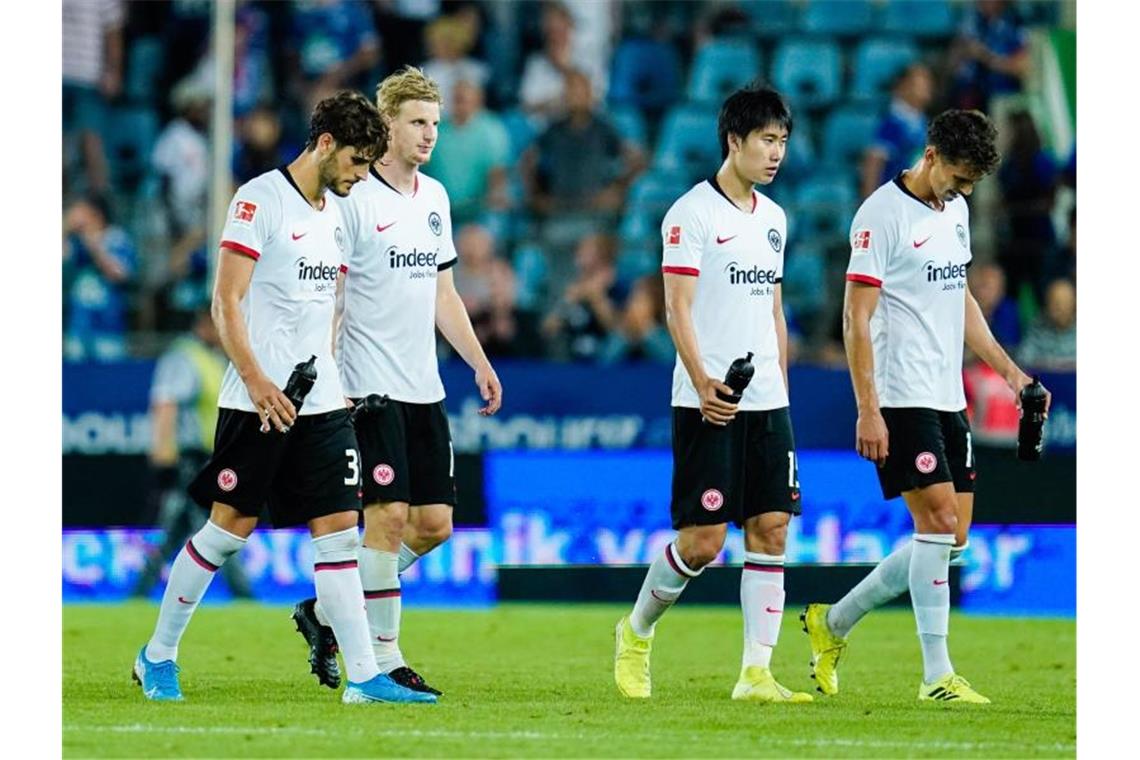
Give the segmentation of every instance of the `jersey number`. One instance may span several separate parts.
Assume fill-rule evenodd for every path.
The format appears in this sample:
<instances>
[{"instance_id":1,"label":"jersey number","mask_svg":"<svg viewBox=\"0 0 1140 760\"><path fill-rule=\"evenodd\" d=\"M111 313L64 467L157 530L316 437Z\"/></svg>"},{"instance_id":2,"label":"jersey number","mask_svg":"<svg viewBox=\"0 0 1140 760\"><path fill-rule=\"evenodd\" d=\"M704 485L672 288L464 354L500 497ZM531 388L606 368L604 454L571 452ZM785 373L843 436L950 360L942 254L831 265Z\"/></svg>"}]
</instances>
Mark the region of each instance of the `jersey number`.
<instances>
[{"instance_id":1,"label":"jersey number","mask_svg":"<svg viewBox=\"0 0 1140 760\"><path fill-rule=\"evenodd\" d=\"M789 462L788 477L788 488L799 488L797 465L795 453L794 451L788 451L787 454Z\"/></svg>"},{"instance_id":2,"label":"jersey number","mask_svg":"<svg viewBox=\"0 0 1140 760\"><path fill-rule=\"evenodd\" d=\"M351 448L345 450L345 454L348 458L348 466L350 473L344 480L345 485L351 486L359 484L360 476L358 461L358 454L356 450Z\"/></svg>"}]
</instances>

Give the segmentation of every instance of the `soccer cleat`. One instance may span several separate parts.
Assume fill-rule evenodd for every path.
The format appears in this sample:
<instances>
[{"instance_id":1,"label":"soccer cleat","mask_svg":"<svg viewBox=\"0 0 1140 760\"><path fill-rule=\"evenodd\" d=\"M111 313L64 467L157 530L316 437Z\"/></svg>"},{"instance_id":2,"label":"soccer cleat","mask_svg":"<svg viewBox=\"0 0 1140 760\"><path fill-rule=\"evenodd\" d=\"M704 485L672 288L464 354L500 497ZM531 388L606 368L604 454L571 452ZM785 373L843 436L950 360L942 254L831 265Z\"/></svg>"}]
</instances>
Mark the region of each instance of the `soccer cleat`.
<instances>
[{"instance_id":1,"label":"soccer cleat","mask_svg":"<svg viewBox=\"0 0 1140 760\"><path fill-rule=\"evenodd\" d=\"M920 684L918 696L919 701L956 702L978 704L991 704L990 700L973 689L966 679L954 673L949 673L931 684Z\"/></svg>"},{"instance_id":2,"label":"soccer cleat","mask_svg":"<svg viewBox=\"0 0 1140 760\"><path fill-rule=\"evenodd\" d=\"M409 667L403 666L390 671L387 675L398 684L407 688L417 691L432 694L436 696L442 696L442 692L427 684L421 676Z\"/></svg>"},{"instance_id":3,"label":"soccer cleat","mask_svg":"<svg viewBox=\"0 0 1140 760\"><path fill-rule=\"evenodd\" d=\"M817 682L817 690L826 695L836 695L839 690L837 669L840 659L847 647L847 640L832 633L827 623L827 614L831 605L823 604L809 604L800 616L804 632L808 634L812 651L811 668L811 677Z\"/></svg>"},{"instance_id":4,"label":"soccer cleat","mask_svg":"<svg viewBox=\"0 0 1140 760\"><path fill-rule=\"evenodd\" d=\"M361 683L348 682L347 686L342 695L342 702L346 704L360 704L373 702L394 703L428 703L433 704L437 702L437 698L435 694L414 690L397 683L386 674L379 674L368 681Z\"/></svg>"},{"instance_id":5,"label":"soccer cleat","mask_svg":"<svg viewBox=\"0 0 1140 760\"><path fill-rule=\"evenodd\" d=\"M173 660L166 660L159 662L152 662L147 659L145 653L145 644L136 658L132 672L132 679L140 685L146 698L153 701L182 701L183 699L178 679L179 667Z\"/></svg>"},{"instance_id":6,"label":"soccer cleat","mask_svg":"<svg viewBox=\"0 0 1140 760\"><path fill-rule=\"evenodd\" d=\"M291 616L296 625L296 629L305 639L309 647L309 661L311 672L317 676L320 684L334 689L340 686L341 676L336 657L338 646L333 630L329 627L321 625L317 619L314 611L315 599L308 599L296 604Z\"/></svg>"},{"instance_id":7,"label":"soccer cleat","mask_svg":"<svg viewBox=\"0 0 1140 760\"><path fill-rule=\"evenodd\" d=\"M742 669L739 679L732 692L732 699L770 703L809 703L814 700L810 694L802 692L793 692L777 682L769 669L757 666L749 666Z\"/></svg>"},{"instance_id":8,"label":"soccer cleat","mask_svg":"<svg viewBox=\"0 0 1140 760\"><path fill-rule=\"evenodd\" d=\"M615 630L616 647L614 669L614 677L619 690L624 696L632 698L648 698L651 694L651 685L649 659L653 637L642 638L636 635L630 625L627 617L623 617L618 623Z\"/></svg>"}]
</instances>

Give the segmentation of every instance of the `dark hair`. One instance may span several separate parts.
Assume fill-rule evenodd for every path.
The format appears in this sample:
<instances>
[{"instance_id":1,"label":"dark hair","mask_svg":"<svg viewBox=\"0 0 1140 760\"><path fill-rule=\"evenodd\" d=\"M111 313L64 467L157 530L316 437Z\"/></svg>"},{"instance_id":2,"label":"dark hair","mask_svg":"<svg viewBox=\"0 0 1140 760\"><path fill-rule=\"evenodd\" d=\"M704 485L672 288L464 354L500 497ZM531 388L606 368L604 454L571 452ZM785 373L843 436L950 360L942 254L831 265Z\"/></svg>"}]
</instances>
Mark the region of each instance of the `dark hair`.
<instances>
[{"instance_id":1,"label":"dark hair","mask_svg":"<svg viewBox=\"0 0 1140 760\"><path fill-rule=\"evenodd\" d=\"M318 102L312 113L308 138L305 146L306 150L314 150L321 134L329 133L340 147L351 146L372 161L387 152L388 132L375 105L361 94L346 89Z\"/></svg>"},{"instance_id":2,"label":"dark hair","mask_svg":"<svg viewBox=\"0 0 1140 760\"><path fill-rule=\"evenodd\" d=\"M953 164L965 164L975 171L985 174L991 174L1001 161L996 145L997 128L981 111L953 109L939 114L930 124L927 133L927 143L937 151L944 161Z\"/></svg>"},{"instance_id":3,"label":"dark hair","mask_svg":"<svg viewBox=\"0 0 1140 760\"><path fill-rule=\"evenodd\" d=\"M731 94L723 103L718 118L718 139L722 154L722 160L728 156L728 134L735 134L743 140L755 129L760 129L773 124L784 127L790 136L793 126L793 121L790 109L780 93L769 87L756 84L752 84Z\"/></svg>"}]
</instances>

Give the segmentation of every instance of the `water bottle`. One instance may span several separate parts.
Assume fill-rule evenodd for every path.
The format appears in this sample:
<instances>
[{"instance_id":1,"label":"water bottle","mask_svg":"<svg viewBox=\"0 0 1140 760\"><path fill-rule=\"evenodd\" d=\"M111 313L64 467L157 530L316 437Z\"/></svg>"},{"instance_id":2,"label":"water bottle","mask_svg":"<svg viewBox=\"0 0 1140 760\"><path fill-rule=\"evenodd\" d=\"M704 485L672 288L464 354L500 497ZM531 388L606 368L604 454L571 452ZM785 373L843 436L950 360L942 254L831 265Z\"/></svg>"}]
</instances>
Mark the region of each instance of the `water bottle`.
<instances>
[{"instance_id":1,"label":"water bottle","mask_svg":"<svg viewBox=\"0 0 1140 760\"><path fill-rule=\"evenodd\" d=\"M753 353L748 351L747 356L735 359L730 366L724 379L724 383L734 390L731 396L718 390L717 394L720 399L730 403L737 404L741 401L743 392L749 384L756 370L751 362Z\"/></svg>"},{"instance_id":2,"label":"water bottle","mask_svg":"<svg viewBox=\"0 0 1140 760\"><path fill-rule=\"evenodd\" d=\"M1018 459L1025 461L1036 461L1041 458L1043 446L1043 436L1046 408L1046 391L1039 379L1035 376L1032 383L1024 387L1020 393L1021 405L1021 413L1018 431Z\"/></svg>"},{"instance_id":3,"label":"water bottle","mask_svg":"<svg viewBox=\"0 0 1140 760\"><path fill-rule=\"evenodd\" d=\"M297 364L289 377L283 392L286 397L291 401L298 414L305 398L312 388L317 378L317 371L315 365L316 358L314 354L308 361Z\"/></svg>"}]
</instances>

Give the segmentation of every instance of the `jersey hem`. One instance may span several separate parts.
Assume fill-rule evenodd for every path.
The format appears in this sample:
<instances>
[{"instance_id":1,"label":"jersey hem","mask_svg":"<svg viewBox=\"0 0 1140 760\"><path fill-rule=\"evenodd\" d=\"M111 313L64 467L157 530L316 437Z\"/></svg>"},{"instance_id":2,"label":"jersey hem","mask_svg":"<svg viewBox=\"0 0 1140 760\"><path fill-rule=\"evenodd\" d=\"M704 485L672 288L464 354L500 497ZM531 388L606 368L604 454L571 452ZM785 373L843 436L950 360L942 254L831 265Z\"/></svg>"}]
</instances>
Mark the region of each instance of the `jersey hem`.
<instances>
[{"instance_id":1,"label":"jersey hem","mask_svg":"<svg viewBox=\"0 0 1140 760\"><path fill-rule=\"evenodd\" d=\"M662 272L665 273L692 276L699 276L699 269L690 267L670 266L662 266Z\"/></svg>"},{"instance_id":2,"label":"jersey hem","mask_svg":"<svg viewBox=\"0 0 1140 760\"><path fill-rule=\"evenodd\" d=\"M252 248L249 247L235 241L223 240L218 247L248 256L256 261L260 259L260 253Z\"/></svg>"},{"instance_id":3,"label":"jersey hem","mask_svg":"<svg viewBox=\"0 0 1140 760\"><path fill-rule=\"evenodd\" d=\"M846 280L852 282L857 282L874 286L875 287L882 287L882 282L883 281L868 275L856 274L846 274Z\"/></svg>"}]
</instances>

